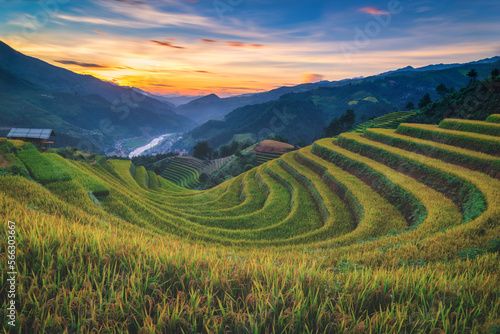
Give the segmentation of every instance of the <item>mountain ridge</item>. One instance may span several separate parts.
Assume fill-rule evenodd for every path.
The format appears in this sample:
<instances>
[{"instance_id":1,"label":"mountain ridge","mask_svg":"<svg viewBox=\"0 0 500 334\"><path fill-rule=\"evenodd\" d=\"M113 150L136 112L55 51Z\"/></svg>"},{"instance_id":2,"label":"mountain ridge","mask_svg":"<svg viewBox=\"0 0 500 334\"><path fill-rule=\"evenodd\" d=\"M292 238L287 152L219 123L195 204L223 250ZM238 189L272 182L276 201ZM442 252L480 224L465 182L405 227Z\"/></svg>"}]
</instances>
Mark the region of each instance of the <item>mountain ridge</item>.
<instances>
[{"instance_id":1,"label":"mountain ridge","mask_svg":"<svg viewBox=\"0 0 500 334\"><path fill-rule=\"evenodd\" d=\"M494 57L488 58L466 63L442 64L433 64L416 68L409 65L406 67L366 77L349 78L336 81L329 81L325 80L314 83L307 83L291 86L282 86L265 92L239 95L223 98L205 103L201 104L193 103L196 99L185 104L179 105L176 110L181 114L189 117L201 124L210 120L222 120L224 116L240 107L247 105L264 103L279 99L282 96L289 93L298 93L313 90L322 87L336 87L358 82L363 81L372 81L385 76L395 74L407 74L430 71L434 71L454 68L466 65L497 63L500 59L499 55Z\"/></svg>"},{"instance_id":2,"label":"mountain ridge","mask_svg":"<svg viewBox=\"0 0 500 334\"><path fill-rule=\"evenodd\" d=\"M264 139L258 133L263 129L270 129L271 121L275 116L268 113L269 105L274 103L277 109L282 113L285 106L289 107L299 102L312 102L319 110L314 114L318 121L315 129L309 129L305 127L294 127L292 132L288 127L277 127L271 132L289 139L295 144L294 140L304 140L309 143L316 136L320 136L322 130L333 117L339 117L348 109L355 109L356 119L355 125L374 117L379 117L387 113L405 109L406 105L411 102L415 105L425 94L429 94L434 101L440 97L435 88L442 83L449 87L461 88L468 85L470 78L466 75L469 70L475 68L481 77L488 77L492 69L500 66L500 61L479 61L437 70L411 71L396 71L390 74L374 76L355 80L332 87L325 86L303 92L289 93L281 95L279 99L260 104L249 105L234 110L228 114L221 120L207 122L187 132L181 142L176 145L180 147L190 149L197 141L206 140L215 147L225 144L229 141L242 136L252 138L257 141ZM267 115L268 125L249 128L248 125L252 123L236 114L247 115L257 118ZM298 120L304 120L308 117L302 114L297 110Z\"/></svg>"},{"instance_id":3,"label":"mountain ridge","mask_svg":"<svg viewBox=\"0 0 500 334\"><path fill-rule=\"evenodd\" d=\"M81 75L22 54L0 41L0 69L3 74L0 78L0 87L3 87L0 96L4 102L0 107L0 123L5 127L33 127L37 128L42 126L53 128L64 137L58 138L57 145L74 145L80 143L91 132L95 137L89 149L101 151L113 146L115 140L139 136L149 136L186 131L196 125L192 120L176 113L173 106L147 95L142 94L132 88L109 83L88 75Z\"/></svg>"}]
</instances>

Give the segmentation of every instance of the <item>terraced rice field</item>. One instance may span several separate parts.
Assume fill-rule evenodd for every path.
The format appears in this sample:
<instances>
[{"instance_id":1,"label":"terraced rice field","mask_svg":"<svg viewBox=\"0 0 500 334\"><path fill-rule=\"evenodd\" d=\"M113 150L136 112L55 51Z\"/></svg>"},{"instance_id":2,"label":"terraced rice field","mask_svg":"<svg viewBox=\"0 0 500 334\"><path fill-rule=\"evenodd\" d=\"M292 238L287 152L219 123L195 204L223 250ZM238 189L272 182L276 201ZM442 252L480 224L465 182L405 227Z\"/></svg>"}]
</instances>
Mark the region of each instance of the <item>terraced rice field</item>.
<instances>
[{"instance_id":1,"label":"terraced rice field","mask_svg":"<svg viewBox=\"0 0 500 334\"><path fill-rule=\"evenodd\" d=\"M221 333L225 332L364 333L480 333L498 329L500 324L500 257L495 242L500 242L500 137L491 128L492 123L476 122L450 130L449 124L458 121L446 120L439 126L401 124L397 130L368 129L365 133L345 133L334 139L322 139L310 146L281 156L209 190L197 191L186 189L122 160L102 165L68 161L72 168L56 167L71 176L66 185L52 181L31 164L41 157L22 157L34 179L41 175L46 188L19 177L0 177L1 218L19 221L23 240L17 257L23 279L19 300L23 328L36 328L40 331L100 331ZM78 173L84 173L109 189L109 195L100 197L101 210L88 197ZM195 172L183 178L195 182ZM69 199L66 187L71 187L73 194Z\"/></svg>"},{"instance_id":2,"label":"terraced rice field","mask_svg":"<svg viewBox=\"0 0 500 334\"><path fill-rule=\"evenodd\" d=\"M232 156L229 157L205 161L191 157L179 157L167 158L171 161L160 175L165 178L165 179L175 184L188 189L194 189L200 185L199 179L200 173L210 173L220 169L234 157Z\"/></svg>"},{"instance_id":3,"label":"terraced rice field","mask_svg":"<svg viewBox=\"0 0 500 334\"><path fill-rule=\"evenodd\" d=\"M283 152L256 152L258 165L259 164L263 164L272 160L276 159L280 157L285 153Z\"/></svg>"},{"instance_id":4,"label":"terraced rice field","mask_svg":"<svg viewBox=\"0 0 500 334\"><path fill-rule=\"evenodd\" d=\"M178 157L173 158L169 158L170 162L162 173L161 176L167 180L182 187L189 188L196 188L199 184L199 177L200 173L198 168L202 168L204 163L200 160L192 158Z\"/></svg>"},{"instance_id":5,"label":"terraced rice field","mask_svg":"<svg viewBox=\"0 0 500 334\"><path fill-rule=\"evenodd\" d=\"M419 111L399 111L397 112L389 113L380 117L370 120L355 127L353 131L357 133L364 133L365 130L369 128L378 128L393 129L397 128L399 124L403 123L404 121L417 114Z\"/></svg>"},{"instance_id":6,"label":"terraced rice field","mask_svg":"<svg viewBox=\"0 0 500 334\"><path fill-rule=\"evenodd\" d=\"M231 161L234 157L234 155L233 155L226 157L212 160L206 165L200 169L200 173L204 173L209 174L219 170L226 164Z\"/></svg>"}]
</instances>

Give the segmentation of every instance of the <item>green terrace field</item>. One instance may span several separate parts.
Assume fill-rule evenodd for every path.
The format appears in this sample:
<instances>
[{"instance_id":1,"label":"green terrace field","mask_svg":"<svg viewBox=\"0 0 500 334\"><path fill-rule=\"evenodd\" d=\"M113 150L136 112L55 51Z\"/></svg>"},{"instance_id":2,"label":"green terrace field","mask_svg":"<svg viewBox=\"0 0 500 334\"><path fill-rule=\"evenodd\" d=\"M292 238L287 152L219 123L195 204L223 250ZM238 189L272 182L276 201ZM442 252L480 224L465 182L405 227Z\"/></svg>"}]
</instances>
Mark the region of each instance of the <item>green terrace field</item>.
<instances>
[{"instance_id":1,"label":"green terrace field","mask_svg":"<svg viewBox=\"0 0 500 334\"><path fill-rule=\"evenodd\" d=\"M228 162L232 159L232 156L224 158L211 160L212 161L205 161L191 157L184 157L179 157L167 158L170 162L161 174L162 177L171 182L184 188L193 189L200 185L199 179L200 173L210 173L220 169Z\"/></svg>"},{"instance_id":2,"label":"green terrace field","mask_svg":"<svg viewBox=\"0 0 500 334\"><path fill-rule=\"evenodd\" d=\"M364 133L366 129L371 128L378 128L393 129L397 128L399 124L403 123L404 121L417 114L420 111L399 111L397 112L389 113L380 117L370 120L359 125L355 127L353 131L359 133Z\"/></svg>"},{"instance_id":3,"label":"green terrace field","mask_svg":"<svg viewBox=\"0 0 500 334\"><path fill-rule=\"evenodd\" d=\"M259 165L278 158L282 156L285 153L289 151L294 150L294 146L289 144L276 141L272 140L265 140L252 147L252 151L257 155L257 162Z\"/></svg>"},{"instance_id":4,"label":"green terrace field","mask_svg":"<svg viewBox=\"0 0 500 334\"><path fill-rule=\"evenodd\" d=\"M280 157L285 153L283 152L256 152L257 158L257 160L259 164L263 164L269 161L276 159Z\"/></svg>"},{"instance_id":5,"label":"green terrace field","mask_svg":"<svg viewBox=\"0 0 500 334\"><path fill-rule=\"evenodd\" d=\"M401 123L397 129L367 129L317 141L311 146L277 156L262 156L273 159L210 190L193 191L205 162L176 156L160 176L123 159L91 164L19 147L15 154L33 180L19 176L0 176L0 213L5 234L8 220L17 222L16 262L18 274L16 331L24 333L168 333L499 333L500 321L500 139L493 122L445 120L438 126ZM7 255L2 254L0 264L6 269ZM6 270L2 271L2 287L6 287ZM1 253L7 253L7 243L1 243ZM6 298L0 312L6 318ZM398 123L408 114L398 114Z\"/></svg>"}]
</instances>

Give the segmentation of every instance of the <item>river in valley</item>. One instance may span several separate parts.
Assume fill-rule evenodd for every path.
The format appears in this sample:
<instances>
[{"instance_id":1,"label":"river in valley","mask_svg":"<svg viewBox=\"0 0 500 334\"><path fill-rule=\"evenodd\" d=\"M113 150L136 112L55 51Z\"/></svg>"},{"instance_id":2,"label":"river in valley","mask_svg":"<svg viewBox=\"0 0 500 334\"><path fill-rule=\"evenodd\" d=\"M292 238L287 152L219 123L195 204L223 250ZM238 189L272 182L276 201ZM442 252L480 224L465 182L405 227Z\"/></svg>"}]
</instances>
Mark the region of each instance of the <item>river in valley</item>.
<instances>
[{"instance_id":1,"label":"river in valley","mask_svg":"<svg viewBox=\"0 0 500 334\"><path fill-rule=\"evenodd\" d=\"M146 151L156 146L162 141L172 135L173 134L165 134L163 135L155 138L147 144L136 149L129 154L130 159L134 157L139 156Z\"/></svg>"}]
</instances>

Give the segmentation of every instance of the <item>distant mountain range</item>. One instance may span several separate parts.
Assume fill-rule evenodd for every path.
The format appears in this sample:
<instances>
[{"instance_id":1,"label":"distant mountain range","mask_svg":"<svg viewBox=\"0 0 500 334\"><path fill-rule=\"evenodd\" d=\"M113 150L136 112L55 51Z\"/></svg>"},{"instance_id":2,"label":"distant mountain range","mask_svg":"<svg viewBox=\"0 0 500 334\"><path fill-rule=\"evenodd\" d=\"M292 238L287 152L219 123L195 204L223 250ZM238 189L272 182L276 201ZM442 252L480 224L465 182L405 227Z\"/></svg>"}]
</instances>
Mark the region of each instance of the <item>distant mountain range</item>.
<instances>
[{"instance_id":1,"label":"distant mountain range","mask_svg":"<svg viewBox=\"0 0 500 334\"><path fill-rule=\"evenodd\" d=\"M19 127L54 128L58 135L57 144L77 146L84 142L86 148L101 152L113 146L116 140L140 136L154 137L159 134L185 132L183 141L177 146L190 149L198 140L207 140L216 147L226 143L231 140L248 138L261 139L267 134L276 133L288 138L294 143L300 141L309 142L321 134L323 127L334 117L344 113L346 109L353 108L356 112L358 122L396 110L401 110L410 101L416 105L423 94L430 93L435 100L438 96L434 89L441 83L458 88L465 86L468 82L467 71L474 67L485 78L494 67L500 67L500 56L465 64L441 64L415 68L410 66L371 77L347 79L339 81L324 81L274 89L266 92L221 98L214 94L201 97L187 96L167 96L155 95L133 87L124 87L86 75L81 75L22 54L0 41L0 128ZM5 135L0 129L0 136Z\"/></svg>"},{"instance_id":2,"label":"distant mountain range","mask_svg":"<svg viewBox=\"0 0 500 334\"><path fill-rule=\"evenodd\" d=\"M282 87L261 93L249 94L224 98L219 98L214 94L195 99L183 105L178 106L176 112L182 115L189 117L199 123L203 123L209 120L222 120L225 115L238 108L248 105L259 104L279 99L282 96L289 93L297 93L309 91L322 87L338 87L364 81L372 81L382 77L394 74L408 74L416 72L425 72L448 69L463 66L464 64L442 64L430 65L418 68L414 68L410 66L396 70L365 78L360 78L346 79L338 81L324 81L313 83L302 84L295 86ZM499 61L500 57L495 57L469 63L467 65L486 64L491 64Z\"/></svg>"},{"instance_id":3,"label":"distant mountain range","mask_svg":"<svg viewBox=\"0 0 500 334\"><path fill-rule=\"evenodd\" d=\"M89 75L80 75L17 52L4 43L0 42L0 113L0 127L47 127L54 128L59 136L56 143L72 145L84 143L86 148L102 152L105 148L113 145L114 140L146 135L150 136L188 130L197 124L190 119L174 112L175 106L129 88L102 81Z\"/></svg>"},{"instance_id":4,"label":"distant mountain range","mask_svg":"<svg viewBox=\"0 0 500 334\"><path fill-rule=\"evenodd\" d=\"M309 143L315 138L321 135L323 129L333 117L338 117L348 109L354 109L356 113L356 123L394 111L404 110L408 102L412 102L416 107L421 97L429 93L434 101L440 98L435 89L441 83L456 89L466 86L471 79L466 75L470 69L475 69L482 78L487 78L493 68L500 68L500 56L466 64L432 65L417 69L409 67L371 77L333 82L320 82L313 90L309 84L305 91L282 94L285 90L293 91L296 87L288 87L269 92L250 96L255 100L258 95L273 94L280 95L279 99L261 104L253 104L238 108L226 115L222 120L210 121L186 133L183 140L177 144L179 148L191 148L198 140L207 140L214 148L232 141L250 138L261 141L270 131L289 139L292 144L302 141ZM215 97L208 97L193 101L179 109L190 107L192 116L195 109L202 110L204 105L210 105L210 110L227 99L219 99ZM281 123L276 113L292 113L293 117L287 124Z\"/></svg>"},{"instance_id":5,"label":"distant mountain range","mask_svg":"<svg viewBox=\"0 0 500 334\"><path fill-rule=\"evenodd\" d=\"M230 112L238 108L248 105L259 104L276 100L285 94L292 93L309 91L321 87L330 87L341 86L347 82L356 81L356 79L349 79L340 81L324 81L313 83L302 84L295 86L288 86L275 89L266 92L242 95L224 98L220 98L216 95L212 94L193 100L186 104L177 107L176 112L192 119L200 124L210 120L220 120Z\"/></svg>"}]
</instances>

